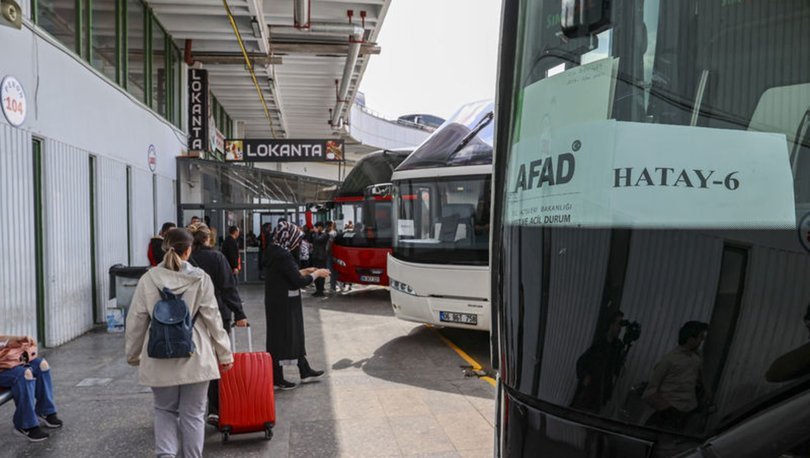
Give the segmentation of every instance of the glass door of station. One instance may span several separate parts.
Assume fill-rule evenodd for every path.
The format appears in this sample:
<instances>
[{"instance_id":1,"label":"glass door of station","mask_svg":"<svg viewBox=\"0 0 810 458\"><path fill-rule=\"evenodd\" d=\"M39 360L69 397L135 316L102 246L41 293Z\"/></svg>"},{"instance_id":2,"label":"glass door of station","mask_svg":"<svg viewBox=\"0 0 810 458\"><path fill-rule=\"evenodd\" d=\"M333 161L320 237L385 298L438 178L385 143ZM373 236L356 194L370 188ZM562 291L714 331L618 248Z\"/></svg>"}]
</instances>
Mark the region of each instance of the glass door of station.
<instances>
[{"instance_id":1,"label":"glass door of station","mask_svg":"<svg viewBox=\"0 0 810 458\"><path fill-rule=\"evenodd\" d=\"M257 282L261 280L262 228L267 223L272 230L283 218L300 226L305 225L305 206L274 204L266 207L260 206L225 208L206 208L200 205L184 206L181 211L182 217L180 225L184 226L189 224L194 216L201 218L214 232L214 245L219 249L226 237L230 236L230 228L235 225L239 230L237 241L240 248L241 270L238 277L240 282Z\"/></svg>"}]
</instances>

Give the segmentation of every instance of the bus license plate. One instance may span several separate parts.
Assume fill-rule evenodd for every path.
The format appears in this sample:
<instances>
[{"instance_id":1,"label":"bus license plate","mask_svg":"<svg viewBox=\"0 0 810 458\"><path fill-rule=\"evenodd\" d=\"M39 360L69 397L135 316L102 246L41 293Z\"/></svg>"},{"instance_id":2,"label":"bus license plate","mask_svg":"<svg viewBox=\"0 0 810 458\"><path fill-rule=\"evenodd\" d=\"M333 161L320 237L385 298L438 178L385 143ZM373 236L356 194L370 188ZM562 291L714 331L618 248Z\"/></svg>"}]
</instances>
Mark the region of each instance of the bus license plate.
<instances>
[{"instance_id":1,"label":"bus license plate","mask_svg":"<svg viewBox=\"0 0 810 458\"><path fill-rule=\"evenodd\" d=\"M364 282L373 283L380 283L380 277L378 276L360 276L360 280Z\"/></svg>"},{"instance_id":2,"label":"bus license plate","mask_svg":"<svg viewBox=\"0 0 810 458\"><path fill-rule=\"evenodd\" d=\"M477 315L473 314L454 312L450 312L440 311L439 315L440 321L472 325L477 325Z\"/></svg>"}]
</instances>

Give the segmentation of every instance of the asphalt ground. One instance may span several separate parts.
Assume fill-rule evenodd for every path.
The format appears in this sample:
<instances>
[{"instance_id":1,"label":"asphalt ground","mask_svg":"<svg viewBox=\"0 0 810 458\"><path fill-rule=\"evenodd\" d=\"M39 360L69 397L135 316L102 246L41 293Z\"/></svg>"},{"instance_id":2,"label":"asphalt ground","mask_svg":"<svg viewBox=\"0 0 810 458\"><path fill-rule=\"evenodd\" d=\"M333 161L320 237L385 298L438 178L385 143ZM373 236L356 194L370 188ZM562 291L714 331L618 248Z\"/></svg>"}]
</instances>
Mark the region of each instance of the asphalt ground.
<instances>
[{"instance_id":1,"label":"asphalt ground","mask_svg":"<svg viewBox=\"0 0 810 458\"><path fill-rule=\"evenodd\" d=\"M372 287L321 298L310 297L311 289L303 292L308 357L314 368L327 370L320 382L305 384L290 391L276 392L277 420L272 441L265 441L260 434L233 436L228 444L221 443L221 435L211 426L206 431L205 456L240 457L426 456L445 457L492 457L495 389L487 378L489 367L489 335L479 332L446 328L440 329L397 320L392 313L387 289ZM66 426L43 443L31 443L12 433L13 403L0 406L0 457L153 457L152 395L150 389L137 385L136 370L126 364L123 355L123 336L98 329L62 346L42 352L52 365L57 405ZM267 326L264 322L263 286L247 285L239 287L252 326L254 350L263 351ZM297 369L288 367L284 378L298 382Z\"/></svg>"}]
</instances>

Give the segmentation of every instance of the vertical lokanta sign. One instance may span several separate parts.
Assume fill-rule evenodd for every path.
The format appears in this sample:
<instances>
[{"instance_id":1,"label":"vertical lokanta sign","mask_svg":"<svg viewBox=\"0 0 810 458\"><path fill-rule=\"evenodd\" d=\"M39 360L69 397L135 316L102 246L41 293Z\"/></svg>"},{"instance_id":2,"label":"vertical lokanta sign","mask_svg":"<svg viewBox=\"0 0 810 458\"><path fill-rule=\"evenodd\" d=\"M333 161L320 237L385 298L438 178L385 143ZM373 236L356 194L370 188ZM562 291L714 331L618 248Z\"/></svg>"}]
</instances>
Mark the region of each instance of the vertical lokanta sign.
<instances>
[{"instance_id":1,"label":"vertical lokanta sign","mask_svg":"<svg viewBox=\"0 0 810 458\"><path fill-rule=\"evenodd\" d=\"M200 152L209 150L208 103L208 75L207 70L197 69L189 69L188 78L189 89L188 112L188 125L189 137L188 146L190 151Z\"/></svg>"}]
</instances>

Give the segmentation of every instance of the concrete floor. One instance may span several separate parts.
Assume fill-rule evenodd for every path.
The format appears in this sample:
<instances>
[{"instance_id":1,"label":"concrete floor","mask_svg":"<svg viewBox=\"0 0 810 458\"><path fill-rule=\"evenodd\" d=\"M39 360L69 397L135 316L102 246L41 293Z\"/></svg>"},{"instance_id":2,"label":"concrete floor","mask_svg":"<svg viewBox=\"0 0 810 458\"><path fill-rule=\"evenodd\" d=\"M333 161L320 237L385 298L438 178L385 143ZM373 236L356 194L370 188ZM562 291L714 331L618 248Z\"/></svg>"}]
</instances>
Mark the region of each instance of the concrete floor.
<instances>
[{"instance_id":1,"label":"concrete floor","mask_svg":"<svg viewBox=\"0 0 810 458\"><path fill-rule=\"evenodd\" d=\"M483 380L465 376L462 368L468 364L440 339L436 330L393 318L387 291L376 287L325 298L312 298L307 290L304 302L308 355L313 367L326 369L327 374L321 381L276 394L277 418L274 438L267 443L260 434L235 436L224 446L214 428L207 428L205 456L240 457L426 456L445 457L492 457L494 401L494 388ZM0 456L29 457L147 457L153 455L151 390L137 385L135 371L123 360L123 336L98 330L63 346L44 352L54 370L58 408L66 426L43 443L33 444L12 433L12 403L0 407ZM242 286L242 295L253 330L254 351L264 350L265 330L262 286ZM487 364L488 334L445 329L446 334L482 364ZM297 369L291 367L285 377L298 382Z\"/></svg>"}]
</instances>

